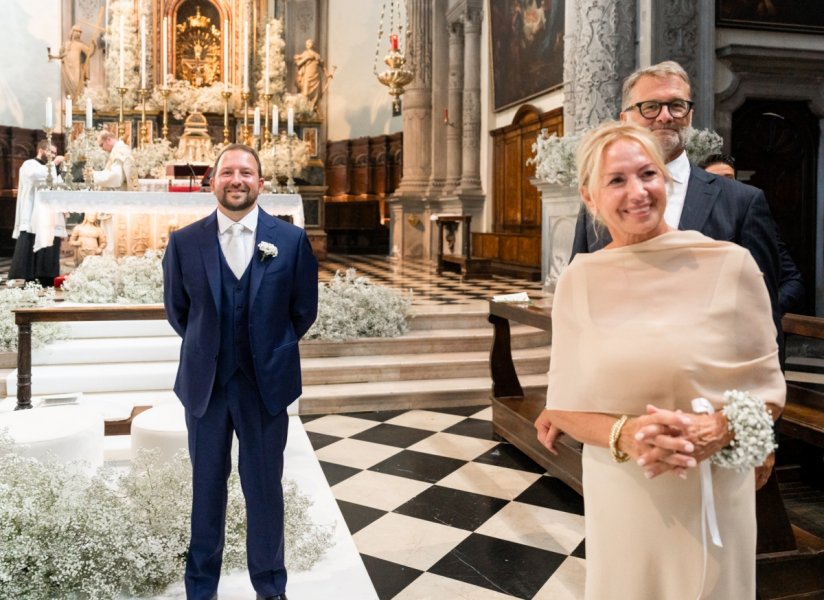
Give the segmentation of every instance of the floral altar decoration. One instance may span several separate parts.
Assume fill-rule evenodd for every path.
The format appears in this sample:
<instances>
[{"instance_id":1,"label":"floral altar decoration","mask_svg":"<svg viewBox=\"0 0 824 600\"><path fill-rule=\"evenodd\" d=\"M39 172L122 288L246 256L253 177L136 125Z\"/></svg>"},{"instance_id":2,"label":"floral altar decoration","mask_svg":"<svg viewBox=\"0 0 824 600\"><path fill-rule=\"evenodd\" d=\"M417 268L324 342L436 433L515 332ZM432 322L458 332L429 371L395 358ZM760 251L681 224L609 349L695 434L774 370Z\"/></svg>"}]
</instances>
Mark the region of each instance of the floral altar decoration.
<instances>
[{"instance_id":1,"label":"floral altar decoration","mask_svg":"<svg viewBox=\"0 0 824 600\"><path fill-rule=\"evenodd\" d=\"M139 177L149 179L163 179L166 174L166 165L172 162L174 158L174 151L168 139L156 139L149 143L145 144L141 147L135 148L132 153L132 161Z\"/></svg>"},{"instance_id":2,"label":"floral altar decoration","mask_svg":"<svg viewBox=\"0 0 824 600\"><path fill-rule=\"evenodd\" d=\"M282 133L274 143L268 145L261 149L259 153L263 170L263 178L291 178L299 173L308 165L309 159L308 145L302 140L294 136L288 136Z\"/></svg>"},{"instance_id":3,"label":"floral altar decoration","mask_svg":"<svg viewBox=\"0 0 824 600\"><path fill-rule=\"evenodd\" d=\"M104 467L91 477L78 465L44 462L14 454L11 439L0 431L0 597L33 600L73 600L79 598L112 600L122 594L143 596L162 592L169 584L179 579L184 568L189 532L191 493L191 465L184 451L169 462L156 461L157 451L142 450L126 473ZM309 570L330 548L335 525L314 524L307 513L312 501L289 479L283 481L285 512L285 556L287 567L295 572ZM236 468L229 479L223 571L245 568L245 507Z\"/></svg>"},{"instance_id":4,"label":"floral altar decoration","mask_svg":"<svg viewBox=\"0 0 824 600\"><path fill-rule=\"evenodd\" d=\"M118 259L108 256L88 256L64 281L63 288L67 300L79 303L103 303L136 304L162 303L163 277L161 259L161 255L148 250L143 256L128 256Z\"/></svg>"},{"instance_id":5,"label":"floral altar decoration","mask_svg":"<svg viewBox=\"0 0 824 600\"><path fill-rule=\"evenodd\" d=\"M0 351L9 352L16 352L18 343L18 331L13 310L20 308L30 308L48 306L54 304L55 293L54 288L42 288L39 284L31 282L20 288L8 288L0 291ZM32 348L39 348L53 341L67 338L67 328L61 323L33 323L32 328Z\"/></svg>"}]
</instances>

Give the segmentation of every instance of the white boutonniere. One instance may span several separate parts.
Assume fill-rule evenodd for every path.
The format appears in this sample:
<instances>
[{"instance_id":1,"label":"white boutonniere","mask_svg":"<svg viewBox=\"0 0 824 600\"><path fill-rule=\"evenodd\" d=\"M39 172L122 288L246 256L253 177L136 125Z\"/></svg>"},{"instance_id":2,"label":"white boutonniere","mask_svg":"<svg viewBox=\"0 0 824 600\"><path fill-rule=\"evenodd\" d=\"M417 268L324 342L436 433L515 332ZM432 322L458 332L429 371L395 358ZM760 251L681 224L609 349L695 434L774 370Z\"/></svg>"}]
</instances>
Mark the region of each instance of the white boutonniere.
<instances>
[{"instance_id":1,"label":"white boutonniere","mask_svg":"<svg viewBox=\"0 0 824 600\"><path fill-rule=\"evenodd\" d=\"M261 262L265 261L268 258L272 258L277 257L278 253L278 248L273 244L266 242L260 242L258 245L259 254Z\"/></svg>"}]
</instances>

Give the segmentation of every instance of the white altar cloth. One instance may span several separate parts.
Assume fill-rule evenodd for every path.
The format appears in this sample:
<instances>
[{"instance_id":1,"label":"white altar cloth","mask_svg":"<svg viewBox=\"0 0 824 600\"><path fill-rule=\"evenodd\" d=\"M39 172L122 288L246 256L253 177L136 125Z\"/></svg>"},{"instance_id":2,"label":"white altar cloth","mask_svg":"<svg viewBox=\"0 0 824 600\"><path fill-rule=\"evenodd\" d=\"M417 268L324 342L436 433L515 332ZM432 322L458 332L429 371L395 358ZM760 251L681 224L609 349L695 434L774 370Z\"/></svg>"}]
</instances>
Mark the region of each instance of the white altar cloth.
<instances>
[{"instance_id":1,"label":"white altar cloth","mask_svg":"<svg viewBox=\"0 0 824 600\"><path fill-rule=\"evenodd\" d=\"M94 191L38 190L35 195L32 217L32 224L35 234L34 251L53 245L57 221L57 214L61 212L93 212L119 214L193 214L204 216L215 209L217 201L213 193L195 192L170 193L159 192ZM303 228L305 223L302 199L299 194L261 194L258 198L258 203L263 210L274 215L290 215L295 225Z\"/></svg>"}]
</instances>

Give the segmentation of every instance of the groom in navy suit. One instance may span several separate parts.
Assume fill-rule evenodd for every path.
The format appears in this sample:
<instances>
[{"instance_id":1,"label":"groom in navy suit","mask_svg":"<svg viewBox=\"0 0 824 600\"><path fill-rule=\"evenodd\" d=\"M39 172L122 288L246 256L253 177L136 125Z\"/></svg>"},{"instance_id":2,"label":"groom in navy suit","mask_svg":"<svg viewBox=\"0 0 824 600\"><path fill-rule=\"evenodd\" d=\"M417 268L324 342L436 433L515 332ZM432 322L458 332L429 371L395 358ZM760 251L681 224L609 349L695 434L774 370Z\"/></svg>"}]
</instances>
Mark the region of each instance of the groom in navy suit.
<instances>
[{"instance_id":1,"label":"groom in navy suit","mask_svg":"<svg viewBox=\"0 0 824 600\"><path fill-rule=\"evenodd\" d=\"M240 444L238 467L247 510L247 559L250 577L259 600L285 600L286 574L284 563L284 510L281 480L288 423L286 407L302 394L298 342L317 317L317 264L304 231L261 211L256 202L263 185L260 160L254 149L237 143L223 149L216 162L211 185L218 202L217 211L171 235L163 260L164 302L169 322L182 338L180 363L174 389L185 409L193 480L191 536L186 565L185 581L187 600L211 600L216 598L224 545L225 515L233 433Z\"/></svg>"}]
</instances>

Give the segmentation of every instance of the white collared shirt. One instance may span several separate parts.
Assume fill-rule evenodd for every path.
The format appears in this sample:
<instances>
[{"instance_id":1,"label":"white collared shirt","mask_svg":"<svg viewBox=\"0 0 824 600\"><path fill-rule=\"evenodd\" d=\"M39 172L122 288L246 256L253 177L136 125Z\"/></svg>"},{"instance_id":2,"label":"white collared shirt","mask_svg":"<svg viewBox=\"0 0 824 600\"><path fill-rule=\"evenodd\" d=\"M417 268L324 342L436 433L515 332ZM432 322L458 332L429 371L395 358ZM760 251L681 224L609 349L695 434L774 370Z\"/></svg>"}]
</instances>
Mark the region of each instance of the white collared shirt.
<instances>
[{"instance_id":1,"label":"white collared shirt","mask_svg":"<svg viewBox=\"0 0 824 600\"><path fill-rule=\"evenodd\" d=\"M664 216L665 223L674 229L678 229L683 210L690 172L690 164L685 150L682 153L675 159L667 164L666 166L672 178L672 183L667 195L667 204Z\"/></svg>"},{"instance_id":2,"label":"white collared shirt","mask_svg":"<svg viewBox=\"0 0 824 600\"><path fill-rule=\"evenodd\" d=\"M245 265L252 259L254 252L254 247L256 236L256 229L258 221L258 214L259 208L256 204L253 209L238 222L243 225L243 242L245 253ZM219 242L225 257L227 254L228 246L231 235L229 229L235 222L218 209L217 212Z\"/></svg>"}]
</instances>

